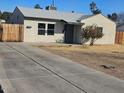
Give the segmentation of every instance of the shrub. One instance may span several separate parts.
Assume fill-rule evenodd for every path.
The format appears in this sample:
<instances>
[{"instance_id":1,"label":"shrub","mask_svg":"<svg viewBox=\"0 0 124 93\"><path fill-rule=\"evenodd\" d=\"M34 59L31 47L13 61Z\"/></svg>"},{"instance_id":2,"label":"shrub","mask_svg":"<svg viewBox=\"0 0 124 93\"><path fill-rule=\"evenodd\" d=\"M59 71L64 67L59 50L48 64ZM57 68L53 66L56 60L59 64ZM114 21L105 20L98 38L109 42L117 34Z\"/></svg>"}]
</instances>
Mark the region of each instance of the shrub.
<instances>
[{"instance_id":1,"label":"shrub","mask_svg":"<svg viewBox=\"0 0 124 93\"><path fill-rule=\"evenodd\" d=\"M90 40L91 40L90 43L91 46L94 45L95 40L96 40L103 37L103 35L102 28L97 26L98 25L88 25L90 26L86 26L86 27L82 29L81 33L81 37L82 43L86 42Z\"/></svg>"}]
</instances>

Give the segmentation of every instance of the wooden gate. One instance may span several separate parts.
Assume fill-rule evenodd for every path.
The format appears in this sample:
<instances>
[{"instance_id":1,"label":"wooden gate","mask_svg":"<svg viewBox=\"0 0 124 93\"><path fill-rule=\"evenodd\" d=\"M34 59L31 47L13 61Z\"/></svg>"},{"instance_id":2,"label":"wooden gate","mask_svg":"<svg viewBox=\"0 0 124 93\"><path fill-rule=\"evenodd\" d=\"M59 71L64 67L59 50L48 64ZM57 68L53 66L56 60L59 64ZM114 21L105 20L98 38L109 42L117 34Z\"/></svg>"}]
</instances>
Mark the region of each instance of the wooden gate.
<instances>
[{"instance_id":1,"label":"wooden gate","mask_svg":"<svg viewBox=\"0 0 124 93\"><path fill-rule=\"evenodd\" d=\"M23 41L23 37L24 33L23 25L11 24L0 24L0 41L14 42L22 42Z\"/></svg>"},{"instance_id":2,"label":"wooden gate","mask_svg":"<svg viewBox=\"0 0 124 93\"><path fill-rule=\"evenodd\" d=\"M115 43L118 44L124 44L124 30L123 32L119 31L116 32L116 36Z\"/></svg>"}]
</instances>

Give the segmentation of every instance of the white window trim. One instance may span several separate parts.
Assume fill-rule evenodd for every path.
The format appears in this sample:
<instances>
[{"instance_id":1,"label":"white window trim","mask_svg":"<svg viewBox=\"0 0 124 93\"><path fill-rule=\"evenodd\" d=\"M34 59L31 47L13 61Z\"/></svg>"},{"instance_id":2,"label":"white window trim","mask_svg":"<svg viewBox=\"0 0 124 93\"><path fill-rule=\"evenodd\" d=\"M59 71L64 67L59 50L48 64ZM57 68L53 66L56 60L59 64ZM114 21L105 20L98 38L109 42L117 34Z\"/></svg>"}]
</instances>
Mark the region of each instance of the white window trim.
<instances>
[{"instance_id":1,"label":"white window trim","mask_svg":"<svg viewBox=\"0 0 124 93\"><path fill-rule=\"evenodd\" d=\"M56 23L52 23L48 22L49 23L44 22L40 22L37 24L43 23L41 24L45 24L45 35L42 36L55 36ZM54 35L49 35L47 34L47 30L54 30ZM54 25L54 29L48 29L48 24L53 24Z\"/></svg>"}]
</instances>

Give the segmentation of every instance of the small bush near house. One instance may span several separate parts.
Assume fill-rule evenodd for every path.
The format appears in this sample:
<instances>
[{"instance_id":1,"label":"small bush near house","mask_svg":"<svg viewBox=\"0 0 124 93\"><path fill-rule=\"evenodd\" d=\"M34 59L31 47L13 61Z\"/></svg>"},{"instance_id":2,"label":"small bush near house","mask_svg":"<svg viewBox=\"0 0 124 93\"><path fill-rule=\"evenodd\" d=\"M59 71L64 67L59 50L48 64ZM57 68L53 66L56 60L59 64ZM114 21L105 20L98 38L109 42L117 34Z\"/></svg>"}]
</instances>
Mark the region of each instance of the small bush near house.
<instances>
[{"instance_id":1,"label":"small bush near house","mask_svg":"<svg viewBox=\"0 0 124 93\"><path fill-rule=\"evenodd\" d=\"M83 44L88 41L90 40L90 46L94 45L95 40L96 40L103 37L103 35L102 28L97 26L98 25L88 25L90 26L86 26L86 27L82 29L81 33L81 37L82 43Z\"/></svg>"}]
</instances>

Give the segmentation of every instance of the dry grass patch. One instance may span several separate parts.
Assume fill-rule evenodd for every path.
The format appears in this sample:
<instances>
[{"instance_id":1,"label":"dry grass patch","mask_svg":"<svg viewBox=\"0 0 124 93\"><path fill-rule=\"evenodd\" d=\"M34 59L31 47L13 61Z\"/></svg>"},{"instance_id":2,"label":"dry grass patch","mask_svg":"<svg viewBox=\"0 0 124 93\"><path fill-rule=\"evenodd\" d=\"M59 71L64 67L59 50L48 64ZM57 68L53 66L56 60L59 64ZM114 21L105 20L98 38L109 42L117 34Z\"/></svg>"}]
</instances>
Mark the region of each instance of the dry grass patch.
<instances>
[{"instance_id":1,"label":"dry grass patch","mask_svg":"<svg viewBox=\"0 0 124 93\"><path fill-rule=\"evenodd\" d=\"M47 45L37 46L39 47L46 50L59 55L72 60L75 62L82 64L94 69L105 72L106 73L122 79L124 79L124 46L120 45L96 45L91 47L86 45L85 46L79 45L71 45L61 44L63 45L59 44L53 44L51 45ZM114 67L113 66L115 67L113 68L108 69L103 67L103 65L112 67L110 66Z\"/></svg>"}]
</instances>

